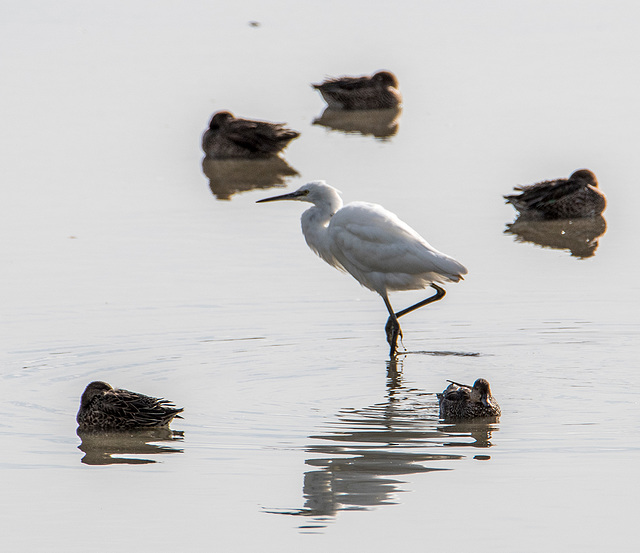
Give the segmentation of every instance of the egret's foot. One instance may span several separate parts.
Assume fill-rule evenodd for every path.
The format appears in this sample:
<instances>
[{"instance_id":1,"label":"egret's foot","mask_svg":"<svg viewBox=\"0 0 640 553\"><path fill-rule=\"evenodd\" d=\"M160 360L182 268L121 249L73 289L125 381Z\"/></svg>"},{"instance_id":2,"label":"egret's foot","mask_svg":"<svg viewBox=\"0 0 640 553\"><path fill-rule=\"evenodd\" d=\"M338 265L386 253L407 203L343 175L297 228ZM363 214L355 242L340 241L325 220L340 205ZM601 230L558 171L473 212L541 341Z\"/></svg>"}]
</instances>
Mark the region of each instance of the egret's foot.
<instances>
[{"instance_id":1,"label":"egret's foot","mask_svg":"<svg viewBox=\"0 0 640 553\"><path fill-rule=\"evenodd\" d=\"M388 343L390 346L390 357L395 357L397 350L397 342L398 338L402 339L403 335L399 324L396 318L390 316L385 326L385 330L387 338Z\"/></svg>"}]
</instances>

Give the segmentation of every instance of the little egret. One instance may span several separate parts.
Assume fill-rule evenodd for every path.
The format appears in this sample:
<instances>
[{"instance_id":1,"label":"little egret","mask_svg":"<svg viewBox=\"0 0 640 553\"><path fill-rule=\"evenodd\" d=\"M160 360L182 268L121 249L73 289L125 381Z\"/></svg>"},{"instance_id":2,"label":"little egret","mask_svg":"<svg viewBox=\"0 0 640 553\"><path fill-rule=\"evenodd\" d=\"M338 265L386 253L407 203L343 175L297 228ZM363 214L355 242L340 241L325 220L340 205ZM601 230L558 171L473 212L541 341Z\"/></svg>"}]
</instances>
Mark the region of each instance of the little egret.
<instances>
[{"instance_id":1,"label":"little egret","mask_svg":"<svg viewBox=\"0 0 640 553\"><path fill-rule=\"evenodd\" d=\"M521 194L505 195L506 202L511 203L520 214L530 219L565 219L591 217L599 216L606 208L606 197L598 188L598 183L594 173L586 169L581 169L574 172L568 179L564 178L540 182L532 185L519 186L515 188Z\"/></svg>"},{"instance_id":2,"label":"little egret","mask_svg":"<svg viewBox=\"0 0 640 553\"><path fill-rule=\"evenodd\" d=\"M315 204L301 215L302 230L309 247L330 265L350 274L363 286L378 293L385 302L389 315L385 329L392 359L396 354L398 337L402 337L398 318L444 297L445 291L436 283L459 282L468 271L461 263L435 249L415 231L395 215L378 205L364 202L354 202L344 206L338 191L323 181L313 181L291 193L259 200L258 203L282 200L296 200ZM388 292L395 291L423 289L430 285L437 293L395 314L388 297Z\"/></svg>"}]
</instances>

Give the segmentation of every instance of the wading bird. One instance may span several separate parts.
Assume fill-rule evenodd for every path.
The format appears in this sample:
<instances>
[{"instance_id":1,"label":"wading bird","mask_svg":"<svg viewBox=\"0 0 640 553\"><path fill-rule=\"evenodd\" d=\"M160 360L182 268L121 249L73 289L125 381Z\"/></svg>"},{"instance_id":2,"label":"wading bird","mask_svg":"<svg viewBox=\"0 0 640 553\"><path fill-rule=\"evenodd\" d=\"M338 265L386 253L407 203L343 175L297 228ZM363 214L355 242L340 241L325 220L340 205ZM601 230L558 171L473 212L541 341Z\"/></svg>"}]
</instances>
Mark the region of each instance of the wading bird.
<instances>
[{"instance_id":1,"label":"wading bird","mask_svg":"<svg viewBox=\"0 0 640 553\"><path fill-rule=\"evenodd\" d=\"M204 133L202 139L202 148L207 156L220 159L231 158L262 158L277 155L287 146L289 142L299 136L298 132L285 127L283 123L275 123L237 118L228 111L221 111L213 115L208 129Z\"/></svg>"},{"instance_id":2,"label":"wading bird","mask_svg":"<svg viewBox=\"0 0 640 553\"><path fill-rule=\"evenodd\" d=\"M364 202L354 202L344 206L338 191L323 181L313 181L288 194L259 200L258 203L282 200L296 200L315 204L301 215L302 230L308 246L331 266L349 273L363 286L378 293L384 301L389 314L385 329L391 357L395 356L397 349L397 339L402 336L398 318L445 296L445 290L435 283L459 282L468 271L462 264L434 248L415 231L395 215L378 205ZM414 290L422 289L431 286L436 294L395 314L388 297L389 291Z\"/></svg>"},{"instance_id":3,"label":"wading bird","mask_svg":"<svg viewBox=\"0 0 640 553\"><path fill-rule=\"evenodd\" d=\"M183 412L183 408L178 408L168 400L152 397L122 389L115 389L106 382L96 381L89 383L82 395L80 407L77 416L80 431L103 431L145 429L151 428L166 427L175 417L180 418L179 413Z\"/></svg>"},{"instance_id":4,"label":"wading bird","mask_svg":"<svg viewBox=\"0 0 640 553\"><path fill-rule=\"evenodd\" d=\"M598 183L594 173L586 169L576 170L568 179L558 179L541 182L531 185L520 186L515 188L521 194L507 195L503 196L507 203L511 203L520 214L528 218L547 219L563 219L593 217L600 215L606 207L606 197L598 188Z\"/></svg>"},{"instance_id":5,"label":"wading bird","mask_svg":"<svg viewBox=\"0 0 640 553\"><path fill-rule=\"evenodd\" d=\"M336 109L357 110L386 109L396 107L403 101L398 88L398 82L394 74L388 71L380 71L371 76L351 77L343 77L328 79L319 84L311 85L320 92L330 108Z\"/></svg>"},{"instance_id":6,"label":"wading bird","mask_svg":"<svg viewBox=\"0 0 640 553\"><path fill-rule=\"evenodd\" d=\"M480 378L475 381L473 386L461 384L448 380L450 384L441 394L437 394L440 406L440 417L444 419L469 419L483 417L497 417L501 415L501 410L496 400L492 396L489 384L487 380Z\"/></svg>"}]
</instances>

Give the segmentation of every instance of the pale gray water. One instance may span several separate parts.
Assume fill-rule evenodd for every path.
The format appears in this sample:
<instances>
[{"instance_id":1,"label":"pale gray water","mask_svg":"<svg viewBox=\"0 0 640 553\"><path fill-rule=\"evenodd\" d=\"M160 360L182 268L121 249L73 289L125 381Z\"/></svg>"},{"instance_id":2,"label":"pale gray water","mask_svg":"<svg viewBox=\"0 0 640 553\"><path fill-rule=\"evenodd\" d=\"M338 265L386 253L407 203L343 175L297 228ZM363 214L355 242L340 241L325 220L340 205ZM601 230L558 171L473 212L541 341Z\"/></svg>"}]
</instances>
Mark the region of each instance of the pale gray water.
<instances>
[{"instance_id":1,"label":"pale gray water","mask_svg":"<svg viewBox=\"0 0 640 553\"><path fill-rule=\"evenodd\" d=\"M494 551L634 551L639 486L638 263L635 221L640 200L637 171L640 78L636 4L629 2L414 2L396 6L375 2L245 2L238 5L206 2L48 3L28 0L8 6L0 21L3 83L2 119L1 328L3 528L0 541L6 551L383 551L406 548ZM436 246L470 268L466 281L448 286L447 298L402 320L408 353L389 374L383 301L313 256L298 229L302 205L254 203L283 189L226 193L230 200L215 199L203 170L199 140L212 112L226 108L241 116L285 122L303 134L286 151L286 163L299 174L281 179L292 188L319 177L342 190L345 200L375 201L397 213ZM517 184L566 176L582 166L594 170L609 201L596 251L548 249L503 233L515 214L500 198ZM75 415L82 390L93 379L168 399L185 408L184 418L171 425L183 436L160 436L103 446L81 442L75 433ZM396 72L405 99L396 134L384 140L313 126L325 104L308 85L330 75L369 73L382 68ZM467 382L487 377L504 413L491 428L440 424L435 395L450 379ZM422 298L422 293L401 293L391 298L398 309Z\"/></svg>"}]
</instances>

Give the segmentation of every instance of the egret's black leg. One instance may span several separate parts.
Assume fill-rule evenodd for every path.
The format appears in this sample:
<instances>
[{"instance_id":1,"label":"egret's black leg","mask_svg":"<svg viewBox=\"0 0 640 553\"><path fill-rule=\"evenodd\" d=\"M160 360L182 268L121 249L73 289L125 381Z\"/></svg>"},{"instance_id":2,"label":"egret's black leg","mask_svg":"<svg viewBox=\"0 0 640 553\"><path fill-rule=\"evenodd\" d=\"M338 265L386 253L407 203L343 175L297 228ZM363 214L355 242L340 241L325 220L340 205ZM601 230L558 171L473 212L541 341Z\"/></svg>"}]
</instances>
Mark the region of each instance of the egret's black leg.
<instances>
[{"instance_id":1,"label":"egret's black leg","mask_svg":"<svg viewBox=\"0 0 640 553\"><path fill-rule=\"evenodd\" d=\"M441 300L445 296L446 292L443 288L433 283L430 286L436 290L436 294L403 310L402 310L395 314L396 319L405 315L433 302Z\"/></svg>"},{"instance_id":2,"label":"egret's black leg","mask_svg":"<svg viewBox=\"0 0 640 553\"><path fill-rule=\"evenodd\" d=\"M388 342L390 346L390 357L394 358L397 351L397 343L398 337L402 338L402 332L396 315L386 295L383 295L383 299L390 315L385 326L385 330Z\"/></svg>"},{"instance_id":3,"label":"egret's black leg","mask_svg":"<svg viewBox=\"0 0 640 553\"><path fill-rule=\"evenodd\" d=\"M396 313L395 314L387 296L382 296L390 315L385 326L385 330L388 342L390 346L390 357L395 357L397 350L397 343L398 337L402 339L402 332L399 323L398 318L416 310L424 306L439 300L443 298L446 293L444 289L434 283L430 286L436 290L436 294L426 299Z\"/></svg>"}]
</instances>

